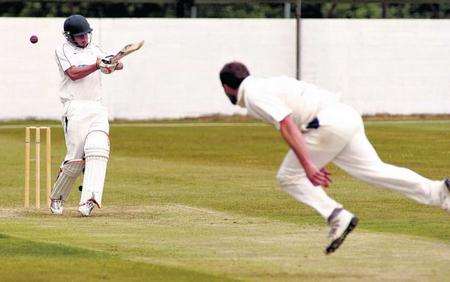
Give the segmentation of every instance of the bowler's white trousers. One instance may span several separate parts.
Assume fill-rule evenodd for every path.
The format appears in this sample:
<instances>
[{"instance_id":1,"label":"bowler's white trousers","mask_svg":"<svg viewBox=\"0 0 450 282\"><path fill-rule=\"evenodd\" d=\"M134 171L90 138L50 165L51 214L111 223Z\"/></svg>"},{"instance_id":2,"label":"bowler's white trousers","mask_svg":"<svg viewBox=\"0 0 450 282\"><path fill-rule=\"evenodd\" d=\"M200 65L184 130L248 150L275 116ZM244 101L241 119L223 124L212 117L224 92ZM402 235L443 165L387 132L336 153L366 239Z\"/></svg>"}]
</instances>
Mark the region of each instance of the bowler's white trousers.
<instances>
[{"instance_id":1,"label":"bowler's white trousers","mask_svg":"<svg viewBox=\"0 0 450 282\"><path fill-rule=\"evenodd\" d=\"M361 116L352 107L338 103L321 111L318 115L320 125L319 129L311 129L303 134L307 144L309 153L313 162L319 169L332 162L354 177L375 185L390 189L399 192L412 199L422 204L435 205L441 205L440 191L443 181L432 181L408 169L399 167L384 163L366 137ZM333 210L342 206L326 194L322 187L313 185L307 177L294 152L290 150L284 159L277 175L277 179L283 190L287 192L297 200L315 209L326 219L330 216Z\"/></svg>"}]
</instances>

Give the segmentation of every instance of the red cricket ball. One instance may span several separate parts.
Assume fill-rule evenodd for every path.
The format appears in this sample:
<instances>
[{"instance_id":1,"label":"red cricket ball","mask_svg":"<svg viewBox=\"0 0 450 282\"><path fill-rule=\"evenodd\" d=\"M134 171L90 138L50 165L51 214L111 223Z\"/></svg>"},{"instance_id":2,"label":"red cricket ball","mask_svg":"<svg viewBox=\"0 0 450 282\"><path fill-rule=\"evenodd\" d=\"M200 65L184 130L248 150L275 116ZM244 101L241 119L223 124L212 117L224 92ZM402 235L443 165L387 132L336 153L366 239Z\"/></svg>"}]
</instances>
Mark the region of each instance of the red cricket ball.
<instances>
[{"instance_id":1,"label":"red cricket ball","mask_svg":"<svg viewBox=\"0 0 450 282\"><path fill-rule=\"evenodd\" d=\"M30 38L30 42L34 44L38 42L38 37L36 35L32 35Z\"/></svg>"}]
</instances>

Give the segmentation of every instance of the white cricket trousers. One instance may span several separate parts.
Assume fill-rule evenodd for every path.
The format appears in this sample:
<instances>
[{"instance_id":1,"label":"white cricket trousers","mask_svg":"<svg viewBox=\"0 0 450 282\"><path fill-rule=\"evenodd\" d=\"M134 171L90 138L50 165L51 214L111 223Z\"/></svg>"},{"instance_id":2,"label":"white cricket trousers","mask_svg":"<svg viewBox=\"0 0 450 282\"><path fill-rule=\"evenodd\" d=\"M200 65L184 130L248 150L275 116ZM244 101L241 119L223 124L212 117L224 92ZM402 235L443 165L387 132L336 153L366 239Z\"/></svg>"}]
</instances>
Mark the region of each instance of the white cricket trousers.
<instances>
[{"instance_id":1,"label":"white cricket trousers","mask_svg":"<svg viewBox=\"0 0 450 282\"><path fill-rule=\"evenodd\" d=\"M107 109L101 103L96 101L75 100L65 103L65 113L63 117L63 121L67 152L65 159L62 165L62 170L65 161L85 159L85 173L83 179L83 189L80 198L80 206L92 198L100 207L101 205L108 160L109 158L109 126ZM69 187L68 194L71 187Z\"/></svg>"},{"instance_id":2,"label":"white cricket trousers","mask_svg":"<svg viewBox=\"0 0 450 282\"><path fill-rule=\"evenodd\" d=\"M432 205L441 205L439 193L443 181L432 181L408 169L384 163L366 137L361 116L352 107L338 103L321 111L318 115L320 125L319 129L312 129L303 134L307 144L309 153L313 162L319 169L332 162L352 176L369 183L402 193L407 197L423 204ZM313 185L307 177L294 152L290 150L284 159L277 175L277 179L283 190L299 201L313 208L327 220L333 210L343 206L327 195L322 187Z\"/></svg>"},{"instance_id":3,"label":"white cricket trousers","mask_svg":"<svg viewBox=\"0 0 450 282\"><path fill-rule=\"evenodd\" d=\"M102 131L109 135L109 128L108 113L106 107L99 102L86 100L75 100L73 101L69 101L64 104L64 114L62 117L62 121L65 137L67 152L64 162L76 159L82 159L85 153L84 151L85 141L88 134L94 131Z\"/></svg>"}]
</instances>

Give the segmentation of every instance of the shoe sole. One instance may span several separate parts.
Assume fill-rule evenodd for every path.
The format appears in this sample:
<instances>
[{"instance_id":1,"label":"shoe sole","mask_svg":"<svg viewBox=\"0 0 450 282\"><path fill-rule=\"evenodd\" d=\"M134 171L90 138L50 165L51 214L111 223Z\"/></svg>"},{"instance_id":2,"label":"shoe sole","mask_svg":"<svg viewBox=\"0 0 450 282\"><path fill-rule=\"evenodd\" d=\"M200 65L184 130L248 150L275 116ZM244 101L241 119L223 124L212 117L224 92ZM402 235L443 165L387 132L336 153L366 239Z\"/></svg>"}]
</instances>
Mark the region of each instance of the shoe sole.
<instances>
[{"instance_id":1,"label":"shoe sole","mask_svg":"<svg viewBox=\"0 0 450 282\"><path fill-rule=\"evenodd\" d=\"M325 252L326 255L330 254L336 251L342 244L346 238L348 234L352 232L357 225L359 220L357 217L353 217L350 222L348 226L341 236L333 241L331 243L326 249Z\"/></svg>"}]
</instances>

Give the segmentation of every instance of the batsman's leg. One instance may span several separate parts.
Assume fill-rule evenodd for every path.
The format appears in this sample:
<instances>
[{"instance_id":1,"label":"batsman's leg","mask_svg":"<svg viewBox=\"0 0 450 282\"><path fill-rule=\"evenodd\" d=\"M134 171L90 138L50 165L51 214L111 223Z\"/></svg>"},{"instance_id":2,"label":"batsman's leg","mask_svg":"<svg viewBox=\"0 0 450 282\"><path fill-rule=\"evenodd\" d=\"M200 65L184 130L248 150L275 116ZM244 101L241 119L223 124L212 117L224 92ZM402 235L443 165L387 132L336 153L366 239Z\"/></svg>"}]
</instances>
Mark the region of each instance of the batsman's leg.
<instances>
[{"instance_id":1,"label":"batsman's leg","mask_svg":"<svg viewBox=\"0 0 450 282\"><path fill-rule=\"evenodd\" d=\"M434 181L426 178L411 170L384 163L368 140L363 129L353 136L353 138L336 158L333 162L351 175L366 182L393 190L401 193L411 199L423 204L432 205L442 205L447 191L444 181Z\"/></svg>"},{"instance_id":2,"label":"batsman's leg","mask_svg":"<svg viewBox=\"0 0 450 282\"><path fill-rule=\"evenodd\" d=\"M51 200L60 200L65 201L68 197L72 187L77 178L81 174L84 167L84 161L80 159L78 160L65 161L61 168L54 185L51 195Z\"/></svg>"},{"instance_id":3,"label":"batsman's leg","mask_svg":"<svg viewBox=\"0 0 450 282\"><path fill-rule=\"evenodd\" d=\"M102 197L106 172L110 149L108 134L102 131L92 131L87 136L85 142L85 172L83 182L83 188L80 199L80 212L82 212L81 207L89 201L94 202L97 206L101 207Z\"/></svg>"},{"instance_id":4,"label":"batsman's leg","mask_svg":"<svg viewBox=\"0 0 450 282\"><path fill-rule=\"evenodd\" d=\"M62 116L62 122L64 133L67 151L64 162L62 164L50 196L51 200L50 210L54 214L62 214L64 203L67 199L70 193L72 187L78 177L82 172L84 165L83 157L84 153L84 142L83 133L87 130L83 128L83 123L76 119L74 119L69 122L67 115Z\"/></svg>"},{"instance_id":5,"label":"batsman's leg","mask_svg":"<svg viewBox=\"0 0 450 282\"><path fill-rule=\"evenodd\" d=\"M50 210L54 214L62 214L63 210L63 206L69 195L73 185L80 174L81 174L84 167L84 161L80 159L78 160L65 161L62 166L56 180L52 191L50 196L51 200Z\"/></svg>"}]
</instances>

